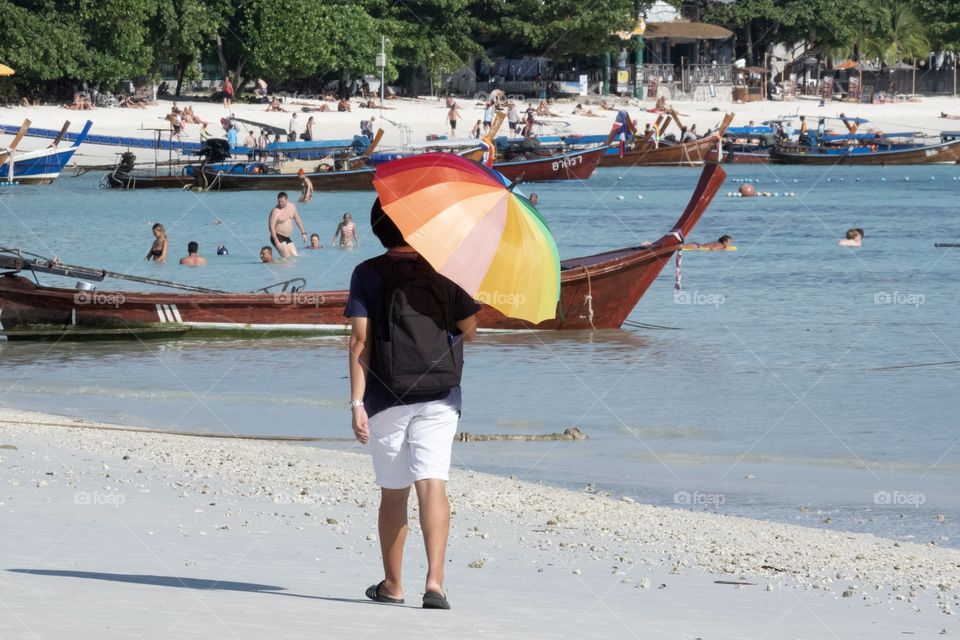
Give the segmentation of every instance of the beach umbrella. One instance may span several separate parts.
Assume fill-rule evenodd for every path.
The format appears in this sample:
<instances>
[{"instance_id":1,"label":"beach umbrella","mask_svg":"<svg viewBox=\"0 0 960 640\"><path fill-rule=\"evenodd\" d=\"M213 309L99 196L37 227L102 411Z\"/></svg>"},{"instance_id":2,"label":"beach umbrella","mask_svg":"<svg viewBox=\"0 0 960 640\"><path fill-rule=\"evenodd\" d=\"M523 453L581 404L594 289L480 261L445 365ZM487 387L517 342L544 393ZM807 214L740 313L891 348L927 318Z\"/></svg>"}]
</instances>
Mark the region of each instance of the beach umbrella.
<instances>
[{"instance_id":1,"label":"beach umbrella","mask_svg":"<svg viewBox=\"0 0 960 640\"><path fill-rule=\"evenodd\" d=\"M544 219L528 199L515 192L512 185L501 174L474 161L449 153L428 153L380 164L376 170L374 184L384 210L395 223L410 246L417 250L437 271L457 284L479 301L488 304L507 316L536 323L556 317L560 291L560 272L558 250Z\"/></svg>"},{"instance_id":2,"label":"beach umbrella","mask_svg":"<svg viewBox=\"0 0 960 640\"><path fill-rule=\"evenodd\" d=\"M9 76L13 76L15 73L14 69L4 64L0 64L0 77Z\"/></svg>"}]
</instances>

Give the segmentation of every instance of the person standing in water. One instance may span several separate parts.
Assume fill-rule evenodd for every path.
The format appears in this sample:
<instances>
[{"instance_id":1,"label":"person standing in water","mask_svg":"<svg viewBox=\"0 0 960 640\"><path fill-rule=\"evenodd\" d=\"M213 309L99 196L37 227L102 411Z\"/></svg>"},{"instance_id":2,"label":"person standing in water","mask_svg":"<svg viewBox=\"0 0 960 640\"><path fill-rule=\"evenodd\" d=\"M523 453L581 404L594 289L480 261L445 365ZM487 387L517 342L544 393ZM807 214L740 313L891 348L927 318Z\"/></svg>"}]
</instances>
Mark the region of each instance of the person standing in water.
<instances>
[{"instance_id":1,"label":"person standing in water","mask_svg":"<svg viewBox=\"0 0 960 640\"><path fill-rule=\"evenodd\" d=\"M295 206L288 201L288 195L284 192L280 192L277 197L277 205L271 210L268 220L268 228L272 244L278 251L281 257L292 257L297 255L296 248L290 237L295 223L300 230L303 241L306 242L307 236L303 223Z\"/></svg>"},{"instance_id":2,"label":"person standing in water","mask_svg":"<svg viewBox=\"0 0 960 640\"><path fill-rule=\"evenodd\" d=\"M352 221L352 215L349 213L344 213L342 221L339 223L331 242L331 246L339 246L345 248L359 246L359 240L355 225Z\"/></svg>"},{"instance_id":3,"label":"person standing in water","mask_svg":"<svg viewBox=\"0 0 960 640\"><path fill-rule=\"evenodd\" d=\"M298 177L300 185L301 193L298 201L304 203L308 203L312 200L313 192L313 187L312 182L309 177L307 177L303 169L298 169Z\"/></svg>"},{"instance_id":4,"label":"person standing in water","mask_svg":"<svg viewBox=\"0 0 960 640\"><path fill-rule=\"evenodd\" d=\"M146 261L152 260L158 262L165 262L169 244L168 238L164 227L161 223L157 223L152 226L152 231L155 239L150 249L144 259Z\"/></svg>"}]
</instances>

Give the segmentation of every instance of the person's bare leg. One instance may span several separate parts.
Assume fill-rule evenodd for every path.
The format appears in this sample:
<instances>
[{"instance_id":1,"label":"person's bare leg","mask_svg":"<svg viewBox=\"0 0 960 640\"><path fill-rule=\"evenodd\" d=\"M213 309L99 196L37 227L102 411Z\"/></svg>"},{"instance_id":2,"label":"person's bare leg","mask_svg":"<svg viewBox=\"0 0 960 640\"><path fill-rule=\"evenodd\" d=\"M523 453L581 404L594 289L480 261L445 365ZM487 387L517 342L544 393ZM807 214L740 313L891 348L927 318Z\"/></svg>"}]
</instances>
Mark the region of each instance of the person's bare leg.
<instances>
[{"instance_id":1,"label":"person's bare leg","mask_svg":"<svg viewBox=\"0 0 960 640\"><path fill-rule=\"evenodd\" d=\"M402 489L391 489L381 488L381 502L379 510L378 527L385 578L385 583L380 595L398 598L403 598L403 593L401 577L404 543L408 528L407 507L410 487Z\"/></svg>"},{"instance_id":2,"label":"person's bare leg","mask_svg":"<svg viewBox=\"0 0 960 640\"><path fill-rule=\"evenodd\" d=\"M415 482L420 512L420 523L423 534L428 564L425 591L433 591L443 594L445 555L450 527L450 508L446 490L446 481L438 479L423 479Z\"/></svg>"}]
</instances>

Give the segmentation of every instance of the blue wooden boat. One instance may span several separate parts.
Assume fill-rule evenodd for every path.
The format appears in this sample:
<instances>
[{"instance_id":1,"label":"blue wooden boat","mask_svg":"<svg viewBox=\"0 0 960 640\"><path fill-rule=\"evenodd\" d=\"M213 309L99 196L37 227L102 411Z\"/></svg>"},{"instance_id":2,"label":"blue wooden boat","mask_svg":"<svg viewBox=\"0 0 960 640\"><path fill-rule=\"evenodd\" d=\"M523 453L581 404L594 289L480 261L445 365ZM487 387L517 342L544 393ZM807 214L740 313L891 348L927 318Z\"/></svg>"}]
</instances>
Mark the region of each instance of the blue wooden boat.
<instances>
[{"instance_id":1,"label":"blue wooden boat","mask_svg":"<svg viewBox=\"0 0 960 640\"><path fill-rule=\"evenodd\" d=\"M7 154L0 168L0 179L13 183L28 184L48 184L54 181L60 174L65 166L73 157L76 151L86 138L92 125L92 121L87 121L81 132L72 137L73 145L67 148L60 149L55 146L26 152L14 151Z\"/></svg>"}]
</instances>

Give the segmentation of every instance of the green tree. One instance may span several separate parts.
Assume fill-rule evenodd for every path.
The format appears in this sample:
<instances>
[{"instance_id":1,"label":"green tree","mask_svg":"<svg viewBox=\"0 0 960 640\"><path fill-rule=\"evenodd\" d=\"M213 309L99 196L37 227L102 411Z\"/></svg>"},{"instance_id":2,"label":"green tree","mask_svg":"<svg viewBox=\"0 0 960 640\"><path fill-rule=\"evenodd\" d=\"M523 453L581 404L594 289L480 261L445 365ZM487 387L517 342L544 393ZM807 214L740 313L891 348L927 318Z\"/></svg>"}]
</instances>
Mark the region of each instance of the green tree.
<instances>
[{"instance_id":1,"label":"green tree","mask_svg":"<svg viewBox=\"0 0 960 640\"><path fill-rule=\"evenodd\" d=\"M932 46L939 50L960 50L960 0L914 0L917 15L927 28L927 35Z\"/></svg>"},{"instance_id":2,"label":"green tree","mask_svg":"<svg viewBox=\"0 0 960 640\"><path fill-rule=\"evenodd\" d=\"M177 80L175 94L180 95L183 81L196 79L198 75L197 65L203 58L205 53L212 50L212 45L219 30L226 25L228 9L223 2L207 2L203 0L155 0L156 8L149 22L155 55L154 71L158 71L161 64L172 63Z\"/></svg>"},{"instance_id":3,"label":"green tree","mask_svg":"<svg viewBox=\"0 0 960 640\"><path fill-rule=\"evenodd\" d=\"M104 89L114 90L120 81L146 74L153 64L153 51L147 17L152 13L153 0L70 0L62 5L60 11L74 14L85 40L85 50L81 64L77 70L76 79L89 82Z\"/></svg>"},{"instance_id":4,"label":"green tree","mask_svg":"<svg viewBox=\"0 0 960 640\"><path fill-rule=\"evenodd\" d=\"M745 59L749 65L754 65L760 56L755 53L757 48L764 49L767 45L778 41L781 22L781 12L773 0L742 0L732 3L713 2L706 8L703 17L706 22L718 23L729 27L734 31L737 41L742 41Z\"/></svg>"},{"instance_id":5,"label":"green tree","mask_svg":"<svg viewBox=\"0 0 960 640\"><path fill-rule=\"evenodd\" d=\"M880 18L875 25L870 36L864 41L864 53L880 59L889 66L904 58L924 58L930 51L930 45L924 25L909 4L893 0L880 0L878 4Z\"/></svg>"},{"instance_id":6,"label":"green tree","mask_svg":"<svg viewBox=\"0 0 960 640\"><path fill-rule=\"evenodd\" d=\"M389 0L367 0L364 5L369 14L375 18L379 29L390 40L388 79L403 76L412 80L423 68L435 79L441 70L453 70L467 62L475 55L483 55L483 50L474 37L477 30L480 26L476 11L477 0L407 0L400 2Z\"/></svg>"},{"instance_id":7,"label":"green tree","mask_svg":"<svg viewBox=\"0 0 960 640\"><path fill-rule=\"evenodd\" d=\"M51 81L76 76L82 66L85 48L82 33L71 15L58 11L49 3L25 3L21 6L9 0L0 0L0 60L14 68L17 73L17 82L21 84L34 84L41 81Z\"/></svg>"},{"instance_id":8,"label":"green tree","mask_svg":"<svg viewBox=\"0 0 960 640\"><path fill-rule=\"evenodd\" d=\"M261 76L274 83L297 80L335 71L357 74L373 71L379 40L376 23L360 4L353 2L316 2L312 0L246 0L225 11L216 38L216 49L224 76L232 72L234 82L239 89L250 77Z\"/></svg>"}]
</instances>

